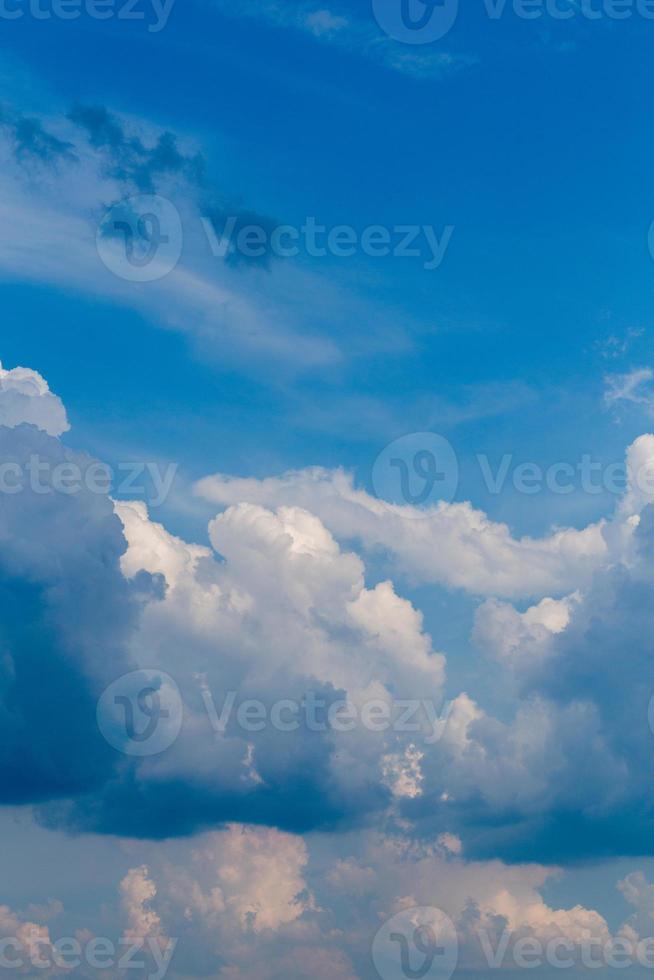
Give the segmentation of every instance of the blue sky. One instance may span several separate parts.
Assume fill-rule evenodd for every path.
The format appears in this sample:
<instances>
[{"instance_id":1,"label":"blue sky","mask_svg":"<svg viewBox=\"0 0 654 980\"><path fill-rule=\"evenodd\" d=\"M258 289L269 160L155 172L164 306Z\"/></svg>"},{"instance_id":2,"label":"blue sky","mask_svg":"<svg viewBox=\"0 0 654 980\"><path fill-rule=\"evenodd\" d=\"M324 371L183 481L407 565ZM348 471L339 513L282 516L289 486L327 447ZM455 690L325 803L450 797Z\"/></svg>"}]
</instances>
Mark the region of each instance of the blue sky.
<instances>
[{"instance_id":1,"label":"blue sky","mask_svg":"<svg viewBox=\"0 0 654 980\"><path fill-rule=\"evenodd\" d=\"M193 140L206 159L207 179L226 199L284 223L300 223L310 214L329 226L423 223L456 228L442 267L428 274L418 259L322 259L301 261L319 276L319 292L345 291L318 330L349 350L331 369L280 375L279 366L211 363L172 336L144 339L156 324L132 322L133 311L60 291L11 288L6 299L10 319L21 323L20 341L3 355L11 363L38 348L40 362L61 389L70 375L76 378L69 410L97 418L96 432L125 445L125 428L108 422L129 413L129 438L199 469L205 468L206 434L194 450L193 430L215 432L216 465L245 475L313 463L354 466L364 481L377 450L396 435L417 428L416 402L435 402L439 427L453 433L464 454L480 451L576 455L582 446L620 459L625 438L609 415L598 418L606 339L641 331L610 370L647 363L652 264L647 245L650 212L647 59L648 23L637 17L630 21L522 21L509 9L497 22L466 8L448 36L428 50L462 59L433 78L416 78L377 64L356 48L277 26L266 18L226 16L215 5L194 3L173 11L167 29L151 35L139 21L12 22L8 88L23 110L55 114L82 100L134 115ZM516 518L522 531L558 520L583 521L569 502L560 514L538 506ZM174 399L185 418L184 439L151 419ZM87 377L91 397L85 398L82 366L101 352L108 388L98 398L100 379ZM297 323L315 332L315 310L302 308ZM368 9L352 9L351 17L374 33ZM255 287L267 291L272 273L257 270ZM464 494L488 507L471 479ZM175 384L155 389L174 363ZM149 367L147 392L140 364L146 348ZM314 410L301 428L294 424L309 403ZM566 422L570 409L578 419L572 433ZM275 438L261 435L275 418ZM136 356L123 356L127 336Z\"/></svg>"},{"instance_id":2,"label":"blue sky","mask_svg":"<svg viewBox=\"0 0 654 980\"><path fill-rule=\"evenodd\" d=\"M0 280L4 325L0 353L0 479L41 459L50 491L0 492L0 708L3 865L11 870L0 900L0 941L39 926L52 942L68 934L140 938L152 958L175 939L172 978L401 980L400 968L375 959L375 931L408 908L443 908L459 932L459 970L486 975L477 934L564 941L579 952L585 933L634 943L654 936L651 629L654 373L651 320L654 280L650 51L654 25L639 6L559 0L528 20L516 4L467 3L446 35L424 45L390 37L384 28L401 0L331 4L310 0L176 0L164 19L147 0L134 4L135 17L92 18L85 0L76 19L55 17L51 3L0 5ZM354 733L248 729L234 718L217 734L206 702L231 692L240 700L301 705L309 690L329 704L414 701L439 712L414 739L365 727ZM268 235L283 225L302 243L307 223L347 230L353 255L301 247L293 257L214 254L208 226L219 236L230 219ZM137 216L153 213L176 256L166 274L135 273L125 256ZM148 721L143 689L164 712L163 746L141 756L115 709L128 703ZM372 228L420 253L373 255L360 244ZM110 466L113 482L101 492L88 488L93 459ZM53 486L64 462L84 484L70 495ZM98 886L89 892L81 861L92 865ZM432 462L436 481L419 495ZM597 492L581 476L592 465Z\"/></svg>"}]
</instances>

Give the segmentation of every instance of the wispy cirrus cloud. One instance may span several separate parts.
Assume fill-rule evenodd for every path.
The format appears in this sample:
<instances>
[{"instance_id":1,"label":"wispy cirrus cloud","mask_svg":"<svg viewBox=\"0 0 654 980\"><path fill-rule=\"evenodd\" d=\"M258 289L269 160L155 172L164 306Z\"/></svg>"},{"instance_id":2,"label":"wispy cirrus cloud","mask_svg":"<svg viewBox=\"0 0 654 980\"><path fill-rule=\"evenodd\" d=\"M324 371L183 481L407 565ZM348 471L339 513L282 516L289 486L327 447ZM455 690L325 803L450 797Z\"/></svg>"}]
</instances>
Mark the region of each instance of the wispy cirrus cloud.
<instances>
[{"instance_id":1,"label":"wispy cirrus cloud","mask_svg":"<svg viewBox=\"0 0 654 980\"><path fill-rule=\"evenodd\" d=\"M183 333L207 361L219 357L254 365L283 364L291 371L336 364L364 349L404 348L409 341L394 312L369 299L357 288L345 288L328 276L296 264L276 262L274 274L268 274L267 263L236 263L229 254L213 255L201 218L206 215L220 230L228 214L236 214L241 225L249 222L267 228L273 221L234 203L234 197L205 173L205 161L194 145L145 121L116 115L103 106L75 106L67 115L47 119L26 116L17 108L2 109L0 119L1 198L0 277L63 286L135 309L162 327ZM100 260L96 240L98 229L109 207L141 194L162 196L173 202L182 223L182 254L176 267L155 282L133 282L112 273ZM364 324L375 319L375 337L351 324ZM311 325L307 326L307 310L311 310ZM257 275L256 265L267 266Z\"/></svg>"},{"instance_id":2,"label":"wispy cirrus cloud","mask_svg":"<svg viewBox=\"0 0 654 980\"><path fill-rule=\"evenodd\" d=\"M638 405L645 410L647 414L654 414L654 389L651 384L654 379L654 372L649 368L640 368L625 373L607 375L605 379L605 392L604 396L605 404L609 407L613 407L622 402Z\"/></svg>"},{"instance_id":3,"label":"wispy cirrus cloud","mask_svg":"<svg viewBox=\"0 0 654 980\"><path fill-rule=\"evenodd\" d=\"M343 7L328 7L305 0L282 2L276 0L213 0L222 14L232 17L257 19L278 28L299 31L326 45L331 45L349 53L356 54L387 68L418 79L433 79L470 66L476 62L475 57L432 48L428 51L409 50L383 33L374 21L371 13L366 17L355 16L350 10Z\"/></svg>"}]
</instances>

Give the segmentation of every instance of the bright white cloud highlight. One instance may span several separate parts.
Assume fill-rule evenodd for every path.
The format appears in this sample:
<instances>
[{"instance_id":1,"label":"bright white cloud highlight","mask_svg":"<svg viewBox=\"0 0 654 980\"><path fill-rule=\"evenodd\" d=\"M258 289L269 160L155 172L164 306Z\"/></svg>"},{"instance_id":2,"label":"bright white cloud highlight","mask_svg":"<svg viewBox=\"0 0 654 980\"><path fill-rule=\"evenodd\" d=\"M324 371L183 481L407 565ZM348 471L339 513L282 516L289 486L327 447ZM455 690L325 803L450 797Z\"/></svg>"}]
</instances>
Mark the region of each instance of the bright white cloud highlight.
<instances>
[{"instance_id":1,"label":"bright white cloud highlight","mask_svg":"<svg viewBox=\"0 0 654 980\"><path fill-rule=\"evenodd\" d=\"M47 382L38 372L21 367L5 370L0 362L0 426L14 427L23 423L33 424L53 436L59 436L70 428L64 406L59 397L51 392Z\"/></svg>"}]
</instances>

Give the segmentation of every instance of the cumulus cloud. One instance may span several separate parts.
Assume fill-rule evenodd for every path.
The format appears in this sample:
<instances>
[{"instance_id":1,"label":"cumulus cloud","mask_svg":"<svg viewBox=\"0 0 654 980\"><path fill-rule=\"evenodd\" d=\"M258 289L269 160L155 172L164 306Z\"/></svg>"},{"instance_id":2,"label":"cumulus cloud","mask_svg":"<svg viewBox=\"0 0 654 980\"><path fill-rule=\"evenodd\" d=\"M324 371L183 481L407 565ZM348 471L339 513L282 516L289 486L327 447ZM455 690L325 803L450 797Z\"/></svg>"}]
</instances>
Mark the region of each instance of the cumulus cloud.
<instances>
[{"instance_id":1,"label":"cumulus cloud","mask_svg":"<svg viewBox=\"0 0 654 980\"><path fill-rule=\"evenodd\" d=\"M115 673L128 668L127 638L137 624L137 598L120 570L120 557L126 547L121 525L108 498L83 489L74 495L58 492L52 483L58 467L73 465L83 474L93 461L64 447L58 440L31 425L0 426L0 458L25 476L36 459L40 468L38 490L26 478L21 493L0 493L0 602L3 612L0 621L2 656L0 660L0 798L5 803L21 803L60 799L72 793L87 793L102 783L114 767L111 751L99 734L95 718L97 698Z\"/></svg>"},{"instance_id":2,"label":"cumulus cloud","mask_svg":"<svg viewBox=\"0 0 654 980\"><path fill-rule=\"evenodd\" d=\"M192 872L213 884L209 900L200 888L186 912L191 917L196 914L209 926L217 924L211 913L218 906L220 926L224 930L236 928L244 932L263 933L276 930L298 920L303 913L313 905L303 874L308 861L308 851L302 838L269 829L257 829L245 826L231 826L224 832L211 835L193 851Z\"/></svg>"},{"instance_id":3,"label":"cumulus cloud","mask_svg":"<svg viewBox=\"0 0 654 980\"><path fill-rule=\"evenodd\" d=\"M131 869L120 884L122 906L127 919L127 927L125 933L127 939L142 939L153 937L158 939L162 937L162 927L160 918L151 906L152 900L156 897L157 891L156 887L149 877L149 870L146 866Z\"/></svg>"},{"instance_id":4,"label":"cumulus cloud","mask_svg":"<svg viewBox=\"0 0 654 980\"><path fill-rule=\"evenodd\" d=\"M98 493L24 492L0 495L0 591L2 600L0 682L0 767L4 803L38 803L48 825L159 839L232 823L249 823L293 834L331 825L341 831L375 819L400 822L412 838L456 842L469 857L557 860L587 854L650 853L653 774L648 708L654 682L646 639L653 631L648 595L654 576L654 486L644 477L654 466L654 436L642 436L628 449L628 489L613 518L583 531L562 530L541 541L517 540L467 505L439 507L422 519L357 491L343 473L310 472L262 482L208 478L201 492L227 507L209 523L207 544L190 544L151 520L143 503L115 502ZM492 596L476 609L475 640L482 656L495 662L490 694L504 706L498 715L467 692L447 690L446 659L426 632L421 612L388 580L369 582L365 559L351 547L357 541L394 550L397 563L421 581L440 581ZM101 737L96 720L97 700L109 684L127 673L163 670L184 704L180 734L159 754L125 757ZM93 465L47 432L21 421L25 415L58 432L66 412L38 374L5 372L20 397L0 431L1 458L26 471L35 456L45 464L46 480L60 464ZM515 608L496 594L535 594L531 606ZM201 900L229 902L220 883ZM354 724L334 725L344 707ZM257 723L248 725L247 704L253 704Z\"/></svg>"},{"instance_id":5,"label":"cumulus cloud","mask_svg":"<svg viewBox=\"0 0 654 980\"><path fill-rule=\"evenodd\" d=\"M405 827L303 837L248 825L232 825L188 840L145 843L138 847L147 864L129 867L103 902L103 918L124 923L123 942L145 944L170 977L282 980L288 976L326 980L372 980L376 975L370 954L376 932L393 914L419 906L439 909L452 920L458 938L458 970L488 971L491 962L498 977L511 976L519 942L565 944L575 962L591 936L596 943L595 954L620 939L633 943L652 934L651 886L643 872L635 871L617 884L634 913L613 928L597 910L580 904L553 905L542 896L545 888L564 874L560 868L533 863L508 865L499 860L477 861L462 858L455 834L436 841L413 841ZM0 908L0 936L16 936L26 944L38 936L42 955L50 957L57 934L7 907ZM66 912L79 940L87 943L94 935L86 925L93 910L87 907L80 913ZM135 845L130 841L112 851L119 866L131 858Z\"/></svg>"},{"instance_id":6,"label":"cumulus cloud","mask_svg":"<svg viewBox=\"0 0 654 980\"><path fill-rule=\"evenodd\" d=\"M150 521L143 505L117 503L129 547L122 557L123 573L132 578L143 572L165 578L165 588L147 604L131 644L134 666L160 668L171 674L182 691L186 713L182 735L163 757L138 763L138 778L108 785L90 807L83 799L76 803L72 817L80 826L147 835L185 832L219 822L250 819L296 831L338 819L348 820L384 806L392 794L381 774L382 757L407 746L417 731L405 734L355 723L342 731L325 723L329 708L347 702L360 718L371 701L392 713L395 699L425 698L436 710L443 697L444 657L433 649L419 613L387 583L366 589L363 562L354 553L343 551L318 518L299 508L280 508L276 513L248 503L230 508L209 525L213 550L187 544ZM238 707L257 698L271 719L275 706L290 701L299 711L296 725L266 723L248 730L239 720ZM419 717L418 738L431 733L434 719L425 711ZM190 805L171 810L168 799L173 792ZM224 731L216 726L228 706ZM311 718L307 698L316 709ZM236 700L228 708L230 691Z\"/></svg>"},{"instance_id":7,"label":"cumulus cloud","mask_svg":"<svg viewBox=\"0 0 654 980\"><path fill-rule=\"evenodd\" d=\"M402 755L387 755L382 760L382 777L396 798L407 798L412 799L421 795L423 778L420 764L425 755L415 745L409 745Z\"/></svg>"},{"instance_id":8,"label":"cumulus cloud","mask_svg":"<svg viewBox=\"0 0 654 980\"><path fill-rule=\"evenodd\" d=\"M12 964L11 971L13 976L33 976L37 970L39 975L50 978L62 974L56 963L57 956L49 930L45 925L29 920L13 911L9 906L0 905L0 939L3 943L3 967L7 969L7 963Z\"/></svg>"},{"instance_id":9,"label":"cumulus cloud","mask_svg":"<svg viewBox=\"0 0 654 980\"><path fill-rule=\"evenodd\" d=\"M307 838L241 825L203 835L192 842L150 844L149 874L165 917L166 930L180 936L174 966L177 973L226 978L254 977L281 980L292 970L292 976L371 980L376 974L369 955L376 932L393 914L419 906L440 909L452 920L458 937L458 969L488 972L492 963L499 976L509 976L515 968L516 943L527 941L541 945L564 942L574 961L579 962L582 947L591 937L601 950L620 938L632 941L651 934L649 921L632 916L613 930L599 911L580 904L559 907L544 900L543 889L563 875L560 868L533 863L508 865L499 860L477 861L462 858L455 834L438 841L412 841L406 827L384 832L364 830L344 835L312 835ZM643 874L637 871L618 885L631 905L646 914L651 887Z\"/></svg>"},{"instance_id":10,"label":"cumulus cloud","mask_svg":"<svg viewBox=\"0 0 654 980\"><path fill-rule=\"evenodd\" d=\"M629 488L612 522L571 536L598 535L601 542L589 568L561 558L557 584L582 586L561 599L546 595L523 611L492 598L477 609L475 637L482 654L499 662L498 693L509 695L508 714L499 720L464 692L455 695L447 711L433 716L435 738L380 737L360 730L355 738L314 733L298 741L279 732L247 733L227 727L225 739L199 762L195 744L203 722L197 704L187 731L157 770L157 779L191 780L202 786L206 820L242 819L244 799L255 806L262 819L295 831L337 816L346 822L386 809L413 821L415 835L456 834L470 855L521 857L540 853L549 859L611 849L615 825L632 805L641 816L649 795L651 734L646 723L648 671L637 637L648 630L612 591L648 574L648 487L635 474L649 461L650 437L643 437L629 451ZM308 687L361 704L367 699L418 698L423 691L443 710L445 662L424 633L420 613L387 582L366 588L364 561L337 542L372 536L365 522L396 518L395 551L416 527L432 538L436 560L449 540L452 548L448 585L466 573L477 586L482 575L494 576L493 593L504 574L515 584L531 573L532 543L508 541L508 547L493 547L503 532L480 515L475 518L480 538L460 534L458 509L444 507L420 520L354 489L348 477L322 473L276 481L206 480L200 492L230 506L209 525L212 549L187 545L150 521L143 505L118 505L129 543L122 567L132 576L141 568L167 579L166 599L148 604L139 634L164 668L174 672L177 649L193 649L203 670L175 671L187 691L199 683L205 695L232 688L248 697L301 697ZM640 726L625 735L626 717L617 712L606 647L621 643L620 669L640 685L641 695L624 682L624 712L638 704ZM632 853L647 848L645 831L623 833L620 847ZM294 801L295 825L280 817L283 796ZM463 549L485 557L488 571L479 570ZM617 624L598 625L624 608ZM220 656L214 661L215 637L220 637ZM309 788L301 773L313 773ZM543 576L541 590L554 583Z\"/></svg>"},{"instance_id":11,"label":"cumulus cloud","mask_svg":"<svg viewBox=\"0 0 654 980\"><path fill-rule=\"evenodd\" d=\"M569 624L575 606L581 599L580 593L574 593L570 596L557 600L547 597L521 613L510 604L493 599L487 600L478 607L475 614L474 638L479 649L499 662L506 668L524 675L552 651L554 637L565 630Z\"/></svg>"},{"instance_id":12,"label":"cumulus cloud","mask_svg":"<svg viewBox=\"0 0 654 980\"><path fill-rule=\"evenodd\" d=\"M339 540L359 540L369 552L382 546L393 554L393 565L420 582L433 581L492 596L533 596L538 600L524 611L491 597L476 612L475 638L482 655L496 660L503 670L496 678L497 695L508 701L509 717L495 718L465 693L455 696L438 742L416 752L407 748L384 755L381 775L404 814L415 820L418 832L442 833L456 828L467 851L486 856L499 853L516 859L539 853L550 859L613 849L616 832L625 853L646 851L650 823L645 817L651 779L651 732L647 723L647 707L654 688L654 679L642 638L650 633L648 605L642 598L651 578L650 538L654 439L643 435L627 453L628 488L612 520L580 531L560 530L540 541L512 539L506 526L495 525L468 505L440 505L418 519L413 509L389 505L355 489L346 473L312 470L260 481L209 477L196 488L204 498L225 506L244 498L256 506L303 506L318 514ZM612 678L619 664L619 694Z\"/></svg>"},{"instance_id":13,"label":"cumulus cloud","mask_svg":"<svg viewBox=\"0 0 654 980\"><path fill-rule=\"evenodd\" d=\"M338 539L359 541L367 551L374 553L382 550L392 557L391 568L417 582L458 587L475 594L517 598L569 592L589 581L593 573L606 559L607 547L601 522L582 529L557 529L545 538L514 538L506 524L496 523L468 503L439 504L423 511L411 506L390 504L356 488L351 473L312 468L262 480L232 478L217 474L197 482L196 493L204 499L222 506L244 501L270 507L291 504L305 508L318 516Z\"/></svg>"},{"instance_id":14,"label":"cumulus cloud","mask_svg":"<svg viewBox=\"0 0 654 980\"><path fill-rule=\"evenodd\" d=\"M637 936L643 938L652 936L654 932L654 885L650 883L642 871L635 871L628 875L618 883L617 887L627 902L633 907L634 911L627 921L626 926Z\"/></svg>"},{"instance_id":15,"label":"cumulus cloud","mask_svg":"<svg viewBox=\"0 0 654 980\"><path fill-rule=\"evenodd\" d=\"M567 939L577 948L585 935L633 940L654 930L651 884L636 870L618 884L633 913L615 934L598 911L582 906L555 908L541 894L560 861L600 855L651 853L654 765L648 711L654 680L646 639L654 630L649 596L654 580L654 488L647 476L654 465L654 437L645 435L628 449L628 488L614 515L597 529L569 532L577 546L557 553L556 574L532 569L531 604L514 607L493 588L476 609L474 636L480 655L494 664L489 686L498 714L465 691L448 691L445 653L435 650L419 609L388 579L369 582L366 564L351 542L394 544L397 557L431 581L446 573L418 547L417 527L459 564L445 581L479 592L494 572L504 591L516 591L534 556L557 552L552 543L516 541L478 512L463 508L476 533L461 531L461 508L442 507L422 520L356 490L343 474L306 474L268 483L210 478L201 488L225 507L209 524L207 543L191 544L151 520L145 505L82 492L0 494L0 770L3 804L32 804L46 826L140 838L139 855L117 881L117 907L124 938L148 938L148 956L174 962L179 975L238 977L367 977L371 939L386 918L414 905L437 905L453 918L459 934L462 964L483 969L482 934L495 951L509 929L508 956L518 938ZM180 735L156 755L124 756L101 736L95 714L102 691L125 674L162 670L181 693L184 711ZM0 425L0 456L24 470L35 456L46 464L43 480L60 464L93 465L46 430L62 431L66 412L39 374L3 372L20 397ZM312 724L306 711L294 728L270 722L275 705L306 706L313 698L327 710L343 702L356 712L353 728ZM363 712L408 704L421 708L413 730L362 723ZM49 943L45 915L19 915L4 907L0 927L18 932L35 923ZM236 709L249 701L263 711L264 725L248 726ZM588 565L578 560L585 534L602 538ZM554 580L567 593L542 593Z\"/></svg>"},{"instance_id":16,"label":"cumulus cloud","mask_svg":"<svg viewBox=\"0 0 654 980\"><path fill-rule=\"evenodd\" d=\"M0 425L11 428L23 423L33 424L53 436L59 436L70 428L64 406L60 399L50 391L48 384L38 372L28 369L19 367L8 370L4 369L0 361Z\"/></svg>"}]
</instances>

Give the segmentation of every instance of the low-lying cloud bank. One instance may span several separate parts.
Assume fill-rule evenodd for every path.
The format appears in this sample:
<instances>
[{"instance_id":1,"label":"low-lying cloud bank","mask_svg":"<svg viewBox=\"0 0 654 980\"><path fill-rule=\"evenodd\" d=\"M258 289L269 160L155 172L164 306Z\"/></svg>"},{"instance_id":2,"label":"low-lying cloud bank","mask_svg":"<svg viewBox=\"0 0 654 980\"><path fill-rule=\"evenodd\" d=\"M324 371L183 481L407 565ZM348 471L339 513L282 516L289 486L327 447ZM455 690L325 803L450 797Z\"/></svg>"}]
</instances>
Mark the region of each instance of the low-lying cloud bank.
<instances>
[{"instance_id":1,"label":"low-lying cloud bank","mask_svg":"<svg viewBox=\"0 0 654 980\"><path fill-rule=\"evenodd\" d=\"M625 917L612 927L600 912L582 905L556 909L540 893L561 872L539 864L507 865L499 861L480 862L466 859L457 837L445 834L431 844L410 842L402 831L299 836L273 829L233 824L190 840L138 844L139 861L135 862L133 841L116 848L113 894L106 894L100 933L97 910L89 907L72 915L59 900L22 910L0 905L0 954L27 967L38 964L38 976L62 976L76 966L74 977L93 977L100 966L114 969L126 959L146 977L282 980L289 977L339 980L380 980L381 954L388 952L381 938L390 921L405 930L414 965L423 959L411 944L414 921L433 922L447 942L448 963L462 972L502 977L515 976L516 968L542 966L539 975L560 976L560 970L628 966L650 970L654 962L653 887L642 872L632 872L615 883L625 899ZM63 933L63 917L77 925L73 933ZM399 965L385 975L398 976Z\"/></svg>"}]
</instances>

